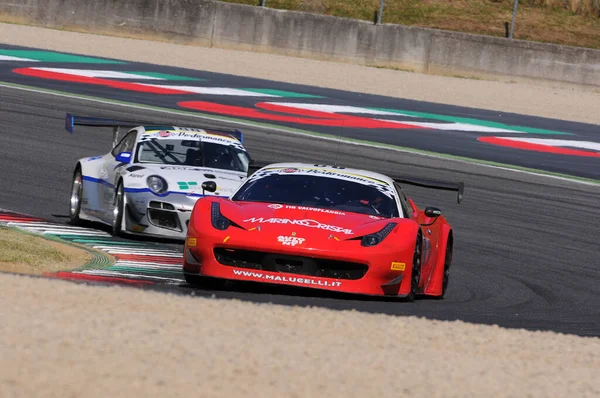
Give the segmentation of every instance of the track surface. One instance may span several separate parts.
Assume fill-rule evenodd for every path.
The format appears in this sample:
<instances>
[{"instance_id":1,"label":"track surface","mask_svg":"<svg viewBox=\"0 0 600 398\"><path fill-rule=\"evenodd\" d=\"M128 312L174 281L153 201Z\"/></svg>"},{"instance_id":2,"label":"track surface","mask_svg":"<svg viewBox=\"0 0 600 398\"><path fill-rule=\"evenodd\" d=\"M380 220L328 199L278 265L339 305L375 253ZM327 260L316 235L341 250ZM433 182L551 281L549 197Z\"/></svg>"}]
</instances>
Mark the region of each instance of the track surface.
<instances>
[{"instance_id":1,"label":"track surface","mask_svg":"<svg viewBox=\"0 0 600 398\"><path fill-rule=\"evenodd\" d=\"M270 81L237 76L141 63L73 56L1 44L0 49L0 81L108 99L161 107L181 111L201 112L214 117L233 117L259 123L267 123L355 140L361 140L501 163L600 180L600 138L597 133L598 126L522 115L446 105ZM104 116L101 109L95 114L86 108L84 114L90 116ZM507 140L518 148L497 145L500 141L507 145ZM561 151L572 155L551 153L547 151ZM550 145L540 145L541 141L555 143ZM524 143L516 140L535 140Z\"/></svg>"},{"instance_id":2,"label":"track surface","mask_svg":"<svg viewBox=\"0 0 600 398\"><path fill-rule=\"evenodd\" d=\"M290 305L317 306L401 315L414 315L447 320L457 319L472 322L600 336L600 276L596 237L600 213L597 203L600 188L564 181L401 153L333 143L295 136L245 129L247 147L259 161L291 160L289 148L293 148L293 160L314 161L336 160L342 164L424 177L434 175L443 179L466 181L467 187L464 204L456 205L454 194L407 187L407 192L421 205L439 205L455 229L455 259L447 298L441 301L425 300L409 303L321 293L311 290L270 288L258 285L235 285L224 291L203 291L185 286L161 285L154 288L173 292ZM116 118L128 118L130 111L117 107L0 87L0 113L2 141L0 148L0 164L3 188L0 192L0 207L61 221L60 215L66 215L72 169L77 159L106 152L110 146L111 133L95 129L82 129L80 134L71 136L63 130L65 111L82 114L100 114ZM199 125L196 118L172 117L150 112L135 112L138 117L152 119L159 118L167 123Z\"/></svg>"}]
</instances>

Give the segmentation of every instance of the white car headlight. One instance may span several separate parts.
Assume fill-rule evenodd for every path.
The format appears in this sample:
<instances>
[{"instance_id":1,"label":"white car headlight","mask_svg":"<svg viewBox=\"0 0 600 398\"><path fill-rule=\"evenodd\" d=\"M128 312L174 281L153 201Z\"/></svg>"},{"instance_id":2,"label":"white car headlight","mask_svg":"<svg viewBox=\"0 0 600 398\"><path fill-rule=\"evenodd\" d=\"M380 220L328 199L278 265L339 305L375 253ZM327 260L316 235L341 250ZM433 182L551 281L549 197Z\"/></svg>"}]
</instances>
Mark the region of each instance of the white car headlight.
<instances>
[{"instance_id":1,"label":"white car headlight","mask_svg":"<svg viewBox=\"0 0 600 398\"><path fill-rule=\"evenodd\" d=\"M165 193L168 189L168 184L162 177L154 175L153 176L149 176L147 179L147 184L150 189L155 193L160 194Z\"/></svg>"}]
</instances>

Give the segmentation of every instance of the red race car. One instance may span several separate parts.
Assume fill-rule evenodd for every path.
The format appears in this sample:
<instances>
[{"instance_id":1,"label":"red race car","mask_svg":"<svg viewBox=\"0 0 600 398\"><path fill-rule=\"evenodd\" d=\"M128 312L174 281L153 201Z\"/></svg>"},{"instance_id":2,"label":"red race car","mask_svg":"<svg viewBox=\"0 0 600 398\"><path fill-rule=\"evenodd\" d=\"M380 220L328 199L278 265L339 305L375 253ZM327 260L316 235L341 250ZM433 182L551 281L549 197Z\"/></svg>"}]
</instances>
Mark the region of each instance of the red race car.
<instances>
[{"instance_id":1,"label":"red race car","mask_svg":"<svg viewBox=\"0 0 600 398\"><path fill-rule=\"evenodd\" d=\"M255 172L228 199L212 196L199 199L193 209L186 238L183 269L186 280L189 284L210 286L224 280L237 280L297 286L368 295L390 295L412 299L421 295L443 297L447 290L453 243L453 230L437 208L431 207L421 210L405 194L399 184L410 184L433 188L458 191L458 203L462 200L464 183L456 184L391 178L375 172L334 166L292 163L267 165ZM201 185L205 191L217 191L215 182L207 181Z\"/></svg>"}]
</instances>

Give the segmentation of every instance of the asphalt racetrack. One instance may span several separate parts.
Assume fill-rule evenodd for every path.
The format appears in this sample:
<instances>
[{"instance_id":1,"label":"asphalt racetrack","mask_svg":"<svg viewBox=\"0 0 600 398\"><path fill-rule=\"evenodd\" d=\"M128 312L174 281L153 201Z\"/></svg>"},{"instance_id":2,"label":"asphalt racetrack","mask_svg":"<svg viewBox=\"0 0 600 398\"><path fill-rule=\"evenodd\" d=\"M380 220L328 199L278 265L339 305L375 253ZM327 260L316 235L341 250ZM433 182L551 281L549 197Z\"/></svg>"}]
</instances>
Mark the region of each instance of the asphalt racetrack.
<instances>
[{"instance_id":1,"label":"asphalt racetrack","mask_svg":"<svg viewBox=\"0 0 600 398\"><path fill-rule=\"evenodd\" d=\"M251 284L235 284L222 291L203 291L185 285L157 285L153 288L176 293L303 306L314 306L399 315L414 315L443 320L458 320L511 327L547 330L584 335L600 336L600 276L597 257L597 236L600 211L597 204L600 187L552 178L393 151L319 140L315 138L276 133L258 128L245 129L245 146L258 161L286 161L335 162L339 164L416 177L464 181L466 185L465 199L461 205L456 204L454 193L434 191L408 186L405 191L421 206L432 205L439 206L455 229L455 255L448 294L444 300L421 300L411 303L388 299L371 299L300 289L280 288ZM3 188L0 192L0 207L62 222L67 214L71 174L77 159L108 152L111 142L111 131L82 127L75 136L64 131L64 113L104 115L113 118L130 119L132 111L123 107L4 87L0 87L0 115L2 134L0 161ZM199 126L202 122L197 118L135 110L135 116L142 119L163 120L167 124ZM206 122L209 127L231 127L224 123ZM178 248L181 244L164 243Z\"/></svg>"}]
</instances>

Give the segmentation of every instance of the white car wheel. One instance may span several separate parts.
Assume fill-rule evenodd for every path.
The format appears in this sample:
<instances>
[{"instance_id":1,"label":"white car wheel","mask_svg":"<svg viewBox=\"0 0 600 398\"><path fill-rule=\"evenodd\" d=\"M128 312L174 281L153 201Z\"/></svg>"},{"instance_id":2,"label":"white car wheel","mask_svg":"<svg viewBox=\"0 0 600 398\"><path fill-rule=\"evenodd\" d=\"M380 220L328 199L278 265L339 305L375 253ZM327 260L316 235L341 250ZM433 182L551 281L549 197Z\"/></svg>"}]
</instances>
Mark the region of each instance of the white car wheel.
<instances>
[{"instance_id":1,"label":"white car wheel","mask_svg":"<svg viewBox=\"0 0 600 398\"><path fill-rule=\"evenodd\" d=\"M124 189L122 183L119 183L115 197L113 209L113 213L112 232L114 236L118 236L122 231L123 219L124 215L125 203L125 196Z\"/></svg>"},{"instance_id":2,"label":"white car wheel","mask_svg":"<svg viewBox=\"0 0 600 398\"><path fill-rule=\"evenodd\" d=\"M79 223L80 219L79 217L80 213L83 194L83 182L81 170L79 167L77 167L73 176L72 187L70 199L70 210L69 214L71 223L75 224Z\"/></svg>"}]
</instances>

